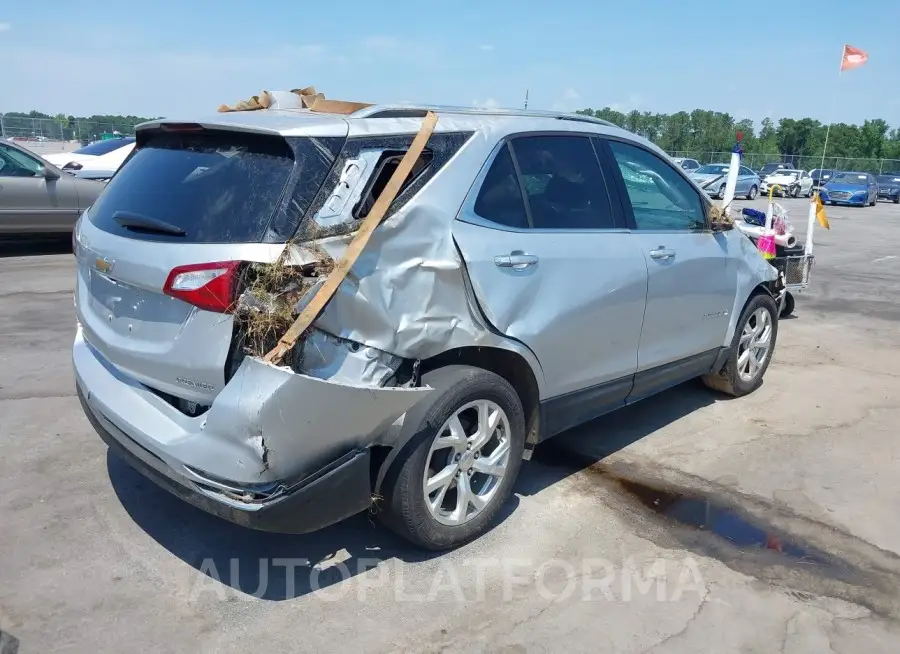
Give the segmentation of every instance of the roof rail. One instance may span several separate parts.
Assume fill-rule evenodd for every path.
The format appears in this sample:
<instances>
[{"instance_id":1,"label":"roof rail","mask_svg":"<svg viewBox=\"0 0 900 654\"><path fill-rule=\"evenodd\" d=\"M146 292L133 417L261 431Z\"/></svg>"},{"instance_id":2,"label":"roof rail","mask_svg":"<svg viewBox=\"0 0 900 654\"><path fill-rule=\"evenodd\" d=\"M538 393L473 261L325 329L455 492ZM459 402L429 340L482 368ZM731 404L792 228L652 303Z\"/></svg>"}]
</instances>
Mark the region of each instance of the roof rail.
<instances>
[{"instance_id":1,"label":"roof rail","mask_svg":"<svg viewBox=\"0 0 900 654\"><path fill-rule=\"evenodd\" d=\"M406 105L378 104L363 108L350 114L353 118L387 118L410 117L423 117L428 112L468 115L506 116L540 117L591 123L613 127L617 127L613 123L591 116L561 112L517 109L481 108L440 105Z\"/></svg>"}]
</instances>

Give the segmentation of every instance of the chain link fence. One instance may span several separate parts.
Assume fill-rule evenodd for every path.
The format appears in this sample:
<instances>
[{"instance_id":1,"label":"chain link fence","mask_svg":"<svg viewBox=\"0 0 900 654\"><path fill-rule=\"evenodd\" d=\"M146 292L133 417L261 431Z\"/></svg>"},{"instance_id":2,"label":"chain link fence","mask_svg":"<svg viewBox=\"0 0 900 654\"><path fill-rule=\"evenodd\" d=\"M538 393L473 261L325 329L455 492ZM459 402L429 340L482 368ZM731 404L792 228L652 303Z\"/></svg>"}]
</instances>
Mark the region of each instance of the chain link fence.
<instances>
[{"instance_id":1,"label":"chain link fence","mask_svg":"<svg viewBox=\"0 0 900 654\"><path fill-rule=\"evenodd\" d=\"M131 125L78 120L74 121L55 119L20 117L11 117L0 114L0 137L5 138L39 141L77 141L85 143L101 139L104 135L116 133L124 135L133 135L133 129Z\"/></svg>"},{"instance_id":2,"label":"chain link fence","mask_svg":"<svg viewBox=\"0 0 900 654\"><path fill-rule=\"evenodd\" d=\"M892 159L841 157L826 157L823 167L821 156L784 155L776 153L765 154L757 153L745 153L742 158L743 164L756 171L767 163L782 162L799 169L808 171L822 167L835 170L869 172L874 174L891 173L900 173L900 160ZM702 164L713 163L729 163L732 152L713 152L675 151L668 153L674 157L682 157L695 159Z\"/></svg>"}]
</instances>

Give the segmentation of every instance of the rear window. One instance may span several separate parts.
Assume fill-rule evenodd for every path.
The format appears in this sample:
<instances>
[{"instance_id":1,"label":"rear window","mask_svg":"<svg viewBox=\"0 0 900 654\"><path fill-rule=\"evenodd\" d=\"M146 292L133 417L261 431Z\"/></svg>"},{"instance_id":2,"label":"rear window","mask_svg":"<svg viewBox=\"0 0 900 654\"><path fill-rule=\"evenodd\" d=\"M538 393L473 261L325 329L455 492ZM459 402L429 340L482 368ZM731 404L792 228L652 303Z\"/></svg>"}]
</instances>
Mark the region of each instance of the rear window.
<instances>
[{"instance_id":1,"label":"rear window","mask_svg":"<svg viewBox=\"0 0 900 654\"><path fill-rule=\"evenodd\" d=\"M277 230L269 230L294 169L296 151L281 137L229 132L203 131L199 132L157 133L141 144L127 164L115 175L90 211L90 221L103 230L132 238L197 243L274 242L290 237L290 226ZM296 139L305 143L297 149L298 191L310 196L303 201L294 198L292 220L294 229L330 169L335 154L330 148L314 146L311 139ZM166 230L154 229L154 224L165 224Z\"/></svg>"},{"instance_id":2,"label":"rear window","mask_svg":"<svg viewBox=\"0 0 900 654\"><path fill-rule=\"evenodd\" d=\"M124 137L126 138L107 139L109 140L95 142L74 151L74 154L90 155L99 156L103 155L135 142L135 137Z\"/></svg>"}]
</instances>

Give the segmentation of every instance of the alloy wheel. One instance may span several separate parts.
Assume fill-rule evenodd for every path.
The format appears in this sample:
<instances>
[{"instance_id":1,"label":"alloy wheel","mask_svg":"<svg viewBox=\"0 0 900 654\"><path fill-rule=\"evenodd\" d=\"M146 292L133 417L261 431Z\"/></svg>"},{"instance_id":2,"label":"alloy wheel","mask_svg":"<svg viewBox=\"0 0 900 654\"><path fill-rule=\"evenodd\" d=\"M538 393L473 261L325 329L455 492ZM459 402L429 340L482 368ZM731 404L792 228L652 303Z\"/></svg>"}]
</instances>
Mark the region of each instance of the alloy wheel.
<instances>
[{"instance_id":1,"label":"alloy wheel","mask_svg":"<svg viewBox=\"0 0 900 654\"><path fill-rule=\"evenodd\" d=\"M465 524L481 513L493 500L508 469L510 452L510 425L507 415L501 407L492 401L480 400L461 406L440 428L428 452L423 480L425 503L432 517L441 524L453 526Z\"/></svg>"},{"instance_id":2,"label":"alloy wheel","mask_svg":"<svg viewBox=\"0 0 900 654\"><path fill-rule=\"evenodd\" d=\"M753 381L763 366L769 354L771 348L772 326L772 317L767 309L760 307L754 311L744 325L738 348L737 370L741 379L748 382Z\"/></svg>"}]
</instances>

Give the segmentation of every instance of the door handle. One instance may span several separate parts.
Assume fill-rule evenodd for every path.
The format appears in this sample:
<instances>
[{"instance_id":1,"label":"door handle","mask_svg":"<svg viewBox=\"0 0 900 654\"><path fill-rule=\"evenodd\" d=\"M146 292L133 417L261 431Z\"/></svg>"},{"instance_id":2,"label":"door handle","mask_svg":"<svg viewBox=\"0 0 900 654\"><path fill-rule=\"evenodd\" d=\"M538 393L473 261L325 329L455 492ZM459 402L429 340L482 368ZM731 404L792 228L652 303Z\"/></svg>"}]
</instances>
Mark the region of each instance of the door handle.
<instances>
[{"instance_id":1,"label":"door handle","mask_svg":"<svg viewBox=\"0 0 900 654\"><path fill-rule=\"evenodd\" d=\"M506 267L520 270L538 263L540 259L536 256L527 254L519 250L515 250L507 255L494 256L494 263L499 267Z\"/></svg>"},{"instance_id":2,"label":"door handle","mask_svg":"<svg viewBox=\"0 0 900 654\"><path fill-rule=\"evenodd\" d=\"M667 260L675 258L676 252L671 249L666 249L661 246L656 249L650 251L650 258L657 260Z\"/></svg>"}]
</instances>

